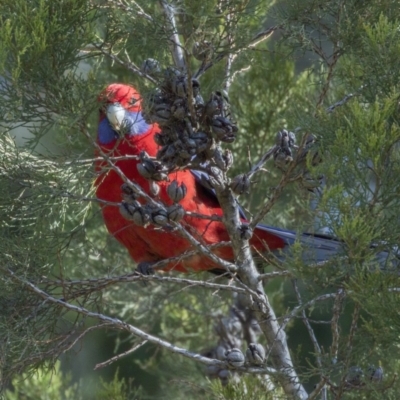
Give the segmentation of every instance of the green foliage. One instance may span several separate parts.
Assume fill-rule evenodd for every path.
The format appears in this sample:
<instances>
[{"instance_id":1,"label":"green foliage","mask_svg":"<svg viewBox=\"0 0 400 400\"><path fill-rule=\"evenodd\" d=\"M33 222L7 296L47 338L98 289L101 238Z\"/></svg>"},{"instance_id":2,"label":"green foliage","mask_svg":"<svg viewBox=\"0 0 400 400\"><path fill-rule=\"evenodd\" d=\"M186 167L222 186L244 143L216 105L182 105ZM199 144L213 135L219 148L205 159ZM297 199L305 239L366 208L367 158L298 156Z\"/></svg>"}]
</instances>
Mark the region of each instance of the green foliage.
<instances>
[{"instance_id":1,"label":"green foliage","mask_svg":"<svg viewBox=\"0 0 400 400\"><path fill-rule=\"evenodd\" d=\"M39 158L17 148L9 136L5 135L0 138L0 179L1 185L0 217L1 235L0 254L2 276L0 282L0 300L2 311L0 319L0 331L1 341L5 346L2 358L2 374L5 381L9 378L10 368L24 369L39 365L45 361L40 355L47 352L49 360L53 360L57 352L53 353L50 338L58 332L58 319L66 314L61 308L43 304L41 299L22 287L15 278L15 274L24 279L37 279L51 273L56 264L61 275L64 268L61 261L70 244L77 243L82 235L83 226L78 221L85 222L88 210L87 205L83 208L81 203L66 201L72 192L79 197L88 191L88 187L82 184L87 171L82 170L80 166L57 163L50 159ZM42 340L37 340L36 335L42 331ZM19 358L22 352L27 352L24 359ZM71 192L67 192L66 184Z\"/></svg>"},{"instance_id":2,"label":"green foliage","mask_svg":"<svg viewBox=\"0 0 400 400\"><path fill-rule=\"evenodd\" d=\"M254 64L258 67L239 74L230 91L234 113L240 127L240 135L232 147L236 158L232 175L249 169L249 163L253 164L259 160L265 152L275 144L276 133L283 128L293 129L293 123L297 122L291 120L287 112L300 103L308 84L305 74L295 75L295 65L293 61L286 59L285 48L277 47L275 52L261 47L259 51L242 58L242 64ZM299 225L302 221L300 211L308 197L304 191L299 193L297 185L293 185L285 190L284 194L272 212L267 215L268 223L272 225L283 225L291 228ZM258 174L253 178L255 182L249 195L242 195L240 199L252 211L256 209L263 200L269 196L271 191L278 183L282 175L280 171L273 165L267 165L267 172ZM307 112L307 103L303 103L302 113Z\"/></svg>"},{"instance_id":3,"label":"green foliage","mask_svg":"<svg viewBox=\"0 0 400 400\"><path fill-rule=\"evenodd\" d=\"M40 369L31 375L23 374L19 377L15 377L12 382L12 390L6 390L4 394L6 400L26 400L31 399L54 400L58 400L62 398L66 400L71 399L78 400L82 398L79 394L77 384L71 384L71 379L69 375L62 375L60 368L60 362L58 362L53 370L46 372Z\"/></svg>"},{"instance_id":4,"label":"green foliage","mask_svg":"<svg viewBox=\"0 0 400 400\"><path fill-rule=\"evenodd\" d=\"M114 400L132 400L141 398L141 390L132 388L123 380L118 377L118 371L110 382L100 381L95 393L89 394L84 390L85 383L81 380L76 383L72 383L70 374L61 371L61 363L57 362L52 370L48 371L38 370L32 375L22 374L19 378L15 377L12 381L12 389L7 389L4 393L4 400L27 400L31 399L50 400L81 400L85 399Z\"/></svg>"},{"instance_id":5,"label":"green foliage","mask_svg":"<svg viewBox=\"0 0 400 400\"><path fill-rule=\"evenodd\" d=\"M361 13L351 13L351 1L348 9L342 11L341 24L334 25L335 35L341 35L341 55L330 84L331 92L324 104L333 104L332 98L341 99L346 94L353 93L357 96L337 107L331 114L322 109L316 111L318 118L302 118L301 125L303 129L319 136L320 149L324 162L316 168L315 174L324 173L328 184L318 208L321 226L326 226L346 243L346 259L332 264L332 268L316 273L300 269L313 280L308 286L307 298L311 298L323 288L330 291L335 287L344 287L352 300L362 308L361 320L352 351L351 363L366 369L369 364L377 364L381 359L389 382L398 365L390 356L396 346L396 318L391 319L388 315L399 307L399 297L392 292L397 283L397 277L382 271L377 262L377 254L382 251L391 254L397 249L399 234L397 221L399 213L398 150L399 135L398 112L398 77L399 69L395 54L399 55L397 17L392 8L394 2L371 2ZM390 390L367 395L347 394L348 398L396 398ZM343 336L348 336L350 320L343 320ZM396 258L394 264L388 263L385 267L390 271L398 268ZM349 348L343 346L340 359L345 359ZM323 19L314 26L322 34L328 34L321 29ZM311 32L303 34L310 39L310 49L314 51ZM297 19L302 21L306 14L298 14ZM317 9L325 16L324 5ZM345 374L346 367L342 366L341 375ZM358 24L354 24L354 18L358 18ZM332 33L331 24L327 32ZM352 28L353 34L346 35Z\"/></svg>"},{"instance_id":6,"label":"green foliage","mask_svg":"<svg viewBox=\"0 0 400 400\"><path fill-rule=\"evenodd\" d=\"M48 128L57 122L58 125L71 126L73 121L77 122L78 114L80 119L85 117L82 112L92 93L87 91L88 83L85 77L76 73L76 67L86 58L83 53L79 54L78 50L93 40L93 22L95 13L89 9L87 1L73 0L54 2L45 0L23 1L6 1L0 5L0 12L3 28L0 34L1 49L0 54L0 74L3 78L1 89L0 112L4 116L3 123L7 126L17 123L39 128L36 135L40 135L40 128Z\"/></svg>"},{"instance_id":7,"label":"green foliage","mask_svg":"<svg viewBox=\"0 0 400 400\"><path fill-rule=\"evenodd\" d=\"M255 399L264 400L284 399L284 393L274 388L274 384L266 377L261 376L257 377L251 375L242 378L225 386L222 385L220 381L213 381L211 387L215 397L212 397L219 400L238 400L242 399L257 400Z\"/></svg>"},{"instance_id":8,"label":"green foliage","mask_svg":"<svg viewBox=\"0 0 400 400\"><path fill-rule=\"evenodd\" d=\"M140 388L134 389L123 380L118 377L118 370L112 381L108 382L101 380L101 387L93 397L100 400L107 400L111 399L116 400L135 400L141 398L141 392L142 392Z\"/></svg>"}]
</instances>

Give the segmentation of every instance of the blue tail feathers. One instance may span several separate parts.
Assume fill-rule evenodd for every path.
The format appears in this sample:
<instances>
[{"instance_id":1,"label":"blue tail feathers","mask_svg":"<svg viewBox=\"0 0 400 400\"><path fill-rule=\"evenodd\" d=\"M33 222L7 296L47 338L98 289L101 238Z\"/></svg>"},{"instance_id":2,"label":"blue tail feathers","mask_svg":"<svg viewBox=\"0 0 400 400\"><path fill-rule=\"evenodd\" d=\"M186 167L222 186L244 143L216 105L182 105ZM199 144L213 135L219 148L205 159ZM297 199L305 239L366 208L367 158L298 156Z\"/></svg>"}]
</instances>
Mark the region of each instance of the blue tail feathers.
<instances>
[{"instance_id":1,"label":"blue tail feathers","mask_svg":"<svg viewBox=\"0 0 400 400\"><path fill-rule=\"evenodd\" d=\"M291 251L290 247L297 241L299 241L303 248L303 252L302 257L304 262L309 263L317 263L331 259L336 256L340 256L344 249L344 244L338 240L332 237L324 235L306 233L298 234L296 232L279 228L269 226L262 224L258 224L256 228L274 235L280 238L285 242L286 246L282 249L278 251L281 255L290 253Z\"/></svg>"}]
</instances>

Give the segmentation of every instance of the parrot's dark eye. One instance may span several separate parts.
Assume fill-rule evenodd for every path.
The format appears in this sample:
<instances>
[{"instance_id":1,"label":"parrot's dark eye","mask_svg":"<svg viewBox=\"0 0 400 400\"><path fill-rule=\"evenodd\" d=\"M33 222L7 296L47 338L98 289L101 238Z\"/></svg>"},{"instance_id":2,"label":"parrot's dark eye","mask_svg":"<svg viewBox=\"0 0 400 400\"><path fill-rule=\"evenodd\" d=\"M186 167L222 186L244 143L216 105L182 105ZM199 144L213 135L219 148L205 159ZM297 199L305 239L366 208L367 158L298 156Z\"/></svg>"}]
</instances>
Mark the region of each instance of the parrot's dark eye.
<instances>
[{"instance_id":1,"label":"parrot's dark eye","mask_svg":"<svg viewBox=\"0 0 400 400\"><path fill-rule=\"evenodd\" d=\"M132 97L129 102L130 105L133 105L135 104L140 100L134 97Z\"/></svg>"}]
</instances>

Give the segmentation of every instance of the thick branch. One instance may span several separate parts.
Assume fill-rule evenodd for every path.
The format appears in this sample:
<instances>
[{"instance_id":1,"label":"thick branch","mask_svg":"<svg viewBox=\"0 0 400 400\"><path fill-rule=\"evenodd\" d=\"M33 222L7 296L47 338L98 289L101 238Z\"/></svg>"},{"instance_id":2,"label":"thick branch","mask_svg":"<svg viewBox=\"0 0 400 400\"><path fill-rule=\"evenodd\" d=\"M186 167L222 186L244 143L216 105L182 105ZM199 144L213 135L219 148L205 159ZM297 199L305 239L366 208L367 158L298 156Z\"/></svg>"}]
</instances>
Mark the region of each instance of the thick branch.
<instances>
[{"instance_id":1,"label":"thick branch","mask_svg":"<svg viewBox=\"0 0 400 400\"><path fill-rule=\"evenodd\" d=\"M287 343L285 331L280 327L273 309L260 281L258 272L252 257L249 241L241 237L240 230L241 224L236 200L229 188L226 187L216 186L216 193L223 212L223 220L231 239L239 276L244 285L248 286L251 291L255 292L257 296L253 295L251 301L254 303L250 306L254 313L256 318L270 346L270 353L272 362L275 368L281 372L280 378L280 382L286 394L292 398L297 399L304 399L308 397L307 393L301 384L294 368Z\"/></svg>"},{"instance_id":2,"label":"thick branch","mask_svg":"<svg viewBox=\"0 0 400 400\"><path fill-rule=\"evenodd\" d=\"M163 9L165 15L168 22L169 28L172 32L170 39L170 46L172 55L174 60L175 66L179 68L180 70L185 71L186 69L185 61L182 47L179 36L177 30L175 16L175 12L172 6L165 0L161 0L161 5Z\"/></svg>"}]
</instances>

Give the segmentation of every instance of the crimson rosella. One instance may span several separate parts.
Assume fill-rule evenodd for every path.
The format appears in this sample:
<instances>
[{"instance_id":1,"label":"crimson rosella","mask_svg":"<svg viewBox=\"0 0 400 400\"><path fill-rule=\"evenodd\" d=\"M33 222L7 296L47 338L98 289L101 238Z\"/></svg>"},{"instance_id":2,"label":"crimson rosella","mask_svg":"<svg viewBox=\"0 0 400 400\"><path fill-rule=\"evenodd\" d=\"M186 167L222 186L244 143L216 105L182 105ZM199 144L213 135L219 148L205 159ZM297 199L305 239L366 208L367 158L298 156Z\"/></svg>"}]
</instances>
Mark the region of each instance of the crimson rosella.
<instances>
[{"instance_id":1,"label":"crimson rosella","mask_svg":"<svg viewBox=\"0 0 400 400\"><path fill-rule=\"evenodd\" d=\"M160 131L158 124L148 125L142 115L140 94L133 87L123 84L111 84L99 95L103 106L101 110L97 138L97 142L103 153L115 157L131 155L139 155L143 150L151 156L156 156L158 148L153 136ZM150 265L155 262L177 256L195 248L187 240L171 229L161 229L152 225L144 227L136 225L121 215L118 206L108 205L102 203L103 217L108 230L118 241L126 247L135 262ZM180 202L185 210L208 216L221 216L222 212L216 197L210 190L201 185L197 174L189 170L182 170L170 174L169 179L186 184L187 194ZM206 246L230 240L224 224L217 220L204 219L186 215L182 221L183 226L198 240ZM297 233L258 224L250 241L253 248L258 252L283 250L296 241ZM102 200L114 203L121 203L121 187L123 181L120 175L104 161L98 161L96 168L99 174L96 181L97 197ZM298 238L307 248L310 253L308 257L316 262L327 259L337 253L341 246L340 242L327 237L304 234ZM169 263L165 269L182 272L212 270L220 269L212 260L203 254L198 253L191 257ZM115 164L129 180L136 182L147 194L151 195L149 181L139 174L137 168L138 160L115 160ZM167 194L168 181L157 182L160 188L157 198L166 205L171 205L172 201ZM212 250L216 255L226 260L233 261L233 252L229 245Z\"/></svg>"}]
</instances>

